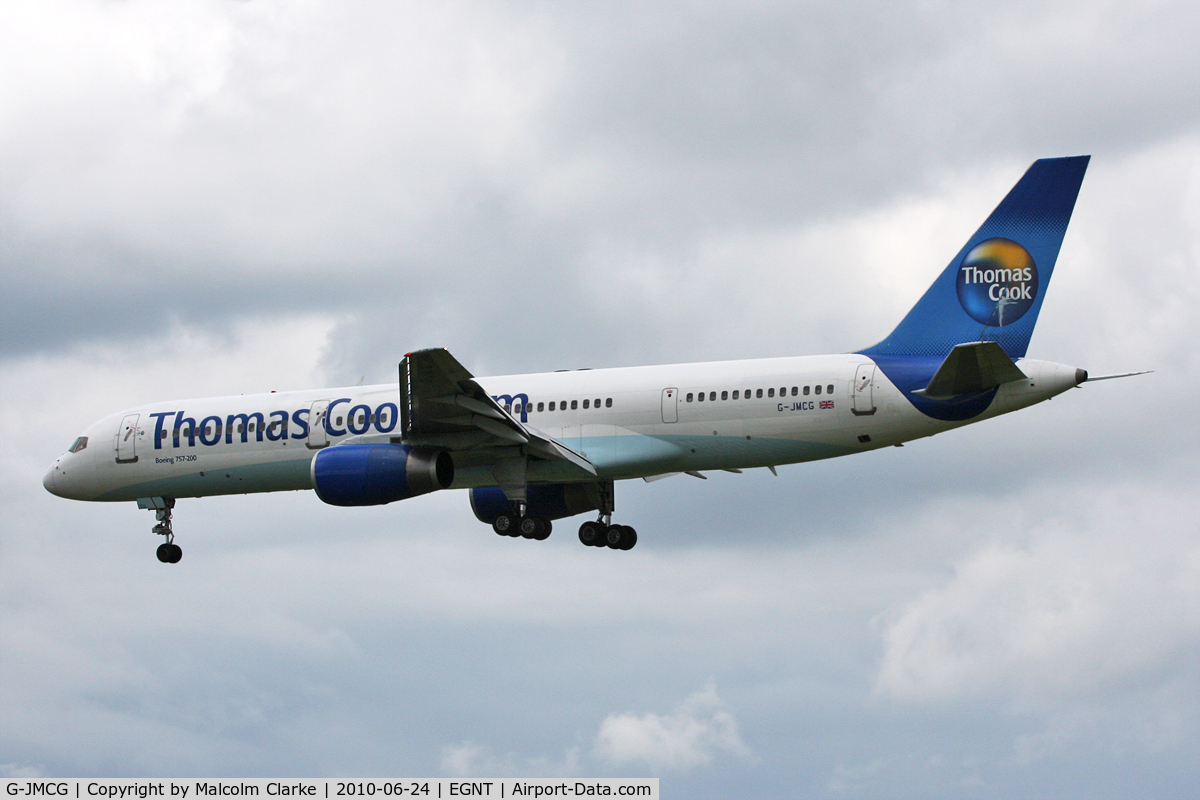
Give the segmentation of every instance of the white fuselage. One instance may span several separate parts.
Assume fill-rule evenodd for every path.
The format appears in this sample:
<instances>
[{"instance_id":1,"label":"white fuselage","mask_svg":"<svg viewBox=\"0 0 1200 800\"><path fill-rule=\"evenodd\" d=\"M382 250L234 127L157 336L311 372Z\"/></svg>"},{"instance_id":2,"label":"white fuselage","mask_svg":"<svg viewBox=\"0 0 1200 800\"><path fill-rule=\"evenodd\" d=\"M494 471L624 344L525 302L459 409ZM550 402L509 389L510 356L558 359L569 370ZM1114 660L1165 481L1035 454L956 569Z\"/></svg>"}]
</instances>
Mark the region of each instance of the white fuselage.
<instances>
[{"instance_id":1,"label":"white fuselage","mask_svg":"<svg viewBox=\"0 0 1200 800\"><path fill-rule=\"evenodd\" d=\"M1026 358L1017 363L1029 379L1001 385L986 410L966 421L942 421L925 415L864 355L848 354L573 371L481 378L477 382L522 422L587 457L603 480L621 480L675 472L764 467L822 459L895 445L1038 403L1077 385L1075 368ZM126 501L149 496L180 497L311 489L310 464L318 449L350 441L388 441L398 434L398 384L378 385L176 401L140 406L102 419L85 431L86 446L58 457L44 477L46 488L57 495L81 500ZM532 460L527 477L530 483L581 480L580 473L566 462ZM490 468L457 458L453 489L495 484Z\"/></svg>"}]
</instances>

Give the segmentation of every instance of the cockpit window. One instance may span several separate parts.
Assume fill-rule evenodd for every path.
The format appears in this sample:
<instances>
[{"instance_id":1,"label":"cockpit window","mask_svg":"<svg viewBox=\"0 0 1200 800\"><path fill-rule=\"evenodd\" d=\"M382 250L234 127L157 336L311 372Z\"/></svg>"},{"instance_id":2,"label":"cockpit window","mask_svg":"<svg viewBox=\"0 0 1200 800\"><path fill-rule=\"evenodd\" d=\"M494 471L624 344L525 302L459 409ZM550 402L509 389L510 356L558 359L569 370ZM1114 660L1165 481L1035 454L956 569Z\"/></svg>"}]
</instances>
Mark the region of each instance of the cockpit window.
<instances>
[{"instance_id":1,"label":"cockpit window","mask_svg":"<svg viewBox=\"0 0 1200 800\"><path fill-rule=\"evenodd\" d=\"M75 453L82 451L87 447L89 437L83 436L77 438L70 448L68 452Z\"/></svg>"}]
</instances>

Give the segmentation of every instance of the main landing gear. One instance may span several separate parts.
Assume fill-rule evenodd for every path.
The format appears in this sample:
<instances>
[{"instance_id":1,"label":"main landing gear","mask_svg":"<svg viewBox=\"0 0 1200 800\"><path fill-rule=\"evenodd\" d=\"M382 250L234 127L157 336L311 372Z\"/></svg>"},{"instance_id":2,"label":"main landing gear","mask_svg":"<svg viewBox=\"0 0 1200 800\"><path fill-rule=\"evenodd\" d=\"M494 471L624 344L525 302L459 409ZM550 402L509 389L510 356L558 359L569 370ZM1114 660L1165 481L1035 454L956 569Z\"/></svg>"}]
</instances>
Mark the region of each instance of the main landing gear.
<instances>
[{"instance_id":1,"label":"main landing gear","mask_svg":"<svg viewBox=\"0 0 1200 800\"><path fill-rule=\"evenodd\" d=\"M615 497L612 481L599 483L600 494L599 499L599 516L597 520L584 522L579 528L578 537L585 546L607 548L617 550L630 550L636 545L638 536L634 528L612 523L612 515L615 509Z\"/></svg>"},{"instance_id":2,"label":"main landing gear","mask_svg":"<svg viewBox=\"0 0 1200 800\"><path fill-rule=\"evenodd\" d=\"M637 533L633 527L610 523L611 517L606 520L603 515L598 521L586 521L580 526L578 535L580 540L585 546L598 547L606 547L617 550L630 550L637 544Z\"/></svg>"},{"instance_id":3,"label":"main landing gear","mask_svg":"<svg viewBox=\"0 0 1200 800\"><path fill-rule=\"evenodd\" d=\"M166 537L164 543L158 546L156 554L159 561L165 563L178 563L182 557L182 548L175 544L172 526L172 510L175 503L174 498L153 497L151 498L138 498L138 508L153 510L157 521L151 530L154 534Z\"/></svg>"},{"instance_id":4,"label":"main landing gear","mask_svg":"<svg viewBox=\"0 0 1200 800\"><path fill-rule=\"evenodd\" d=\"M584 522L579 529L579 539L584 545L619 550L630 550L637 544L637 533L632 527L612 523L614 496L612 481L599 481L588 488L591 494L568 495L563 490L556 498L567 507L555 513L572 516L590 508L599 511L598 520ZM530 506L524 496L504 503L504 510L494 516L481 514L473 496L472 503L480 520L492 519L492 527L498 535L539 540L548 539L553 526L549 517L530 512ZM534 498L537 511L557 506L542 499Z\"/></svg>"},{"instance_id":5,"label":"main landing gear","mask_svg":"<svg viewBox=\"0 0 1200 800\"><path fill-rule=\"evenodd\" d=\"M503 536L520 537L536 540L544 540L549 537L552 531L552 521L548 518L543 516L526 514L523 503L516 513L505 512L498 515L493 522L493 528L496 533Z\"/></svg>"}]
</instances>

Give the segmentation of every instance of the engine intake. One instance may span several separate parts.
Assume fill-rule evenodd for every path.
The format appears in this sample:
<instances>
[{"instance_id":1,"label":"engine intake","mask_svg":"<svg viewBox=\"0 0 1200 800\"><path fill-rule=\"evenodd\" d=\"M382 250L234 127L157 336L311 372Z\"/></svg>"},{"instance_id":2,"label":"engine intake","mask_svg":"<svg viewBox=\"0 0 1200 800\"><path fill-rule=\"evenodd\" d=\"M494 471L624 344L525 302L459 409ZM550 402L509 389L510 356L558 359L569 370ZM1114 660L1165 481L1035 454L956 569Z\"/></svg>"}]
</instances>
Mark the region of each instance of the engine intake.
<instances>
[{"instance_id":1,"label":"engine intake","mask_svg":"<svg viewBox=\"0 0 1200 800\"><path fill-rule=\"evenodd\" d=\"M453 459L448 452L417 449L397 444L345 444L320 450L313 459L311 465L312 484L319 498L326 503L339 506L360 506L385 504L450 487L454 476Z\"/></svg>"}]
</instances>

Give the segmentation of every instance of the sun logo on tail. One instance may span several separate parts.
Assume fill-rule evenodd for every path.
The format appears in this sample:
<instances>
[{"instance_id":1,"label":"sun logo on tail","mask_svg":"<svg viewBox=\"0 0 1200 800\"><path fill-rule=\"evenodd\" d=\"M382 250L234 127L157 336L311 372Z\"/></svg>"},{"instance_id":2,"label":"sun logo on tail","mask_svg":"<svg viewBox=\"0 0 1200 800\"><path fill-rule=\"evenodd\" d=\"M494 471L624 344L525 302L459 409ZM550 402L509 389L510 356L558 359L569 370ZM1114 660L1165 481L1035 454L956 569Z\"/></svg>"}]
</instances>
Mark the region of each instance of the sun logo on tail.
<instances>
[{"instance_id":1,"label":"sun logo on tail","mask_svg":"<svg viewBox=\"0 0 1200 800\"><path fill-rule=\"evenodd\" d=\"M969 316L981 324L992 327L1001 327L1017 322L1032 306L1038 294L1038 274L1036 266L1029 252L1017 242L1004 238L992 238L975 245L967 254L960 265L957 276L957 292L960 303Z\"/></svg>"}]
</instances>

